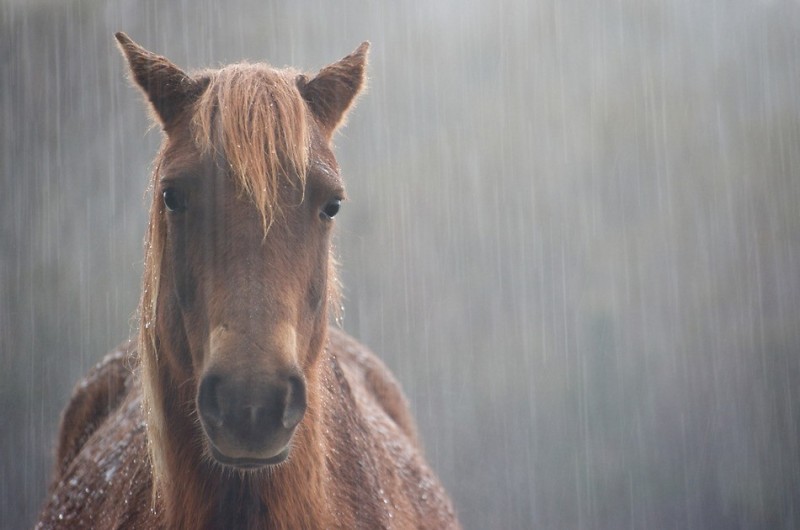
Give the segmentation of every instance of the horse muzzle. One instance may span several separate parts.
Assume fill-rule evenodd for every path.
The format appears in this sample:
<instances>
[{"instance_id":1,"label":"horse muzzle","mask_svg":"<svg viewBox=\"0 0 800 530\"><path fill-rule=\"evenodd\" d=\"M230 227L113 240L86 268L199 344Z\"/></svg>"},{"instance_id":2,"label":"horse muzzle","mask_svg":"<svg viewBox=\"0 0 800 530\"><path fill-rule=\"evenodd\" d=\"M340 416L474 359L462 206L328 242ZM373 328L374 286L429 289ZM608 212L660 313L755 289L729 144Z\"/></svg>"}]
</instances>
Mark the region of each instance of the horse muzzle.
<instances>
[{"instance_id":1,"label":"horse muzzle","mask_svg":"<svg viewBox=\"0 0 800 530\"><path fill-rule=\"evenodd\" d=\"M213 371L202 377L197 397L197 405L202 427L207 437L210 452L214 459L221 464L242 469L258 468L279 463L288 458L290 441L306 410L306 385L301 375L293 373L279 376L258 377L253 374L246 374L238 377Z\"/></svg>"}]
</instances>

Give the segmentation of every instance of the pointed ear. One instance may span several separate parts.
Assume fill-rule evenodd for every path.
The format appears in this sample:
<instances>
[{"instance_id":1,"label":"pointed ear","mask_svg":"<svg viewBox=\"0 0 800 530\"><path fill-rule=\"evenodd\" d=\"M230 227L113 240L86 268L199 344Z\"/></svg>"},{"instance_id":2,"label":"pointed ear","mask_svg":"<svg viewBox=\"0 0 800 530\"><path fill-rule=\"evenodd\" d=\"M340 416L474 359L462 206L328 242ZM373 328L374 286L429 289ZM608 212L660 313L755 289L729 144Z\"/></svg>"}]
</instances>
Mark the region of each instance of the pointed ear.
<instances>
[{"instance_id":1,"label":"pointed ear","mask_svg":"<svg viewBox=\"0 0 800 530\"><path fill-rule=\"evenodd\" d=\"M297 77L298 89L322 127L325 134L329 138L344 119L348 110L365 83L365 73L369 43L364 41L354 52L335 63L325 67L310 81L303 75Z\"/></svg>"},{"instance_id":2,"label":"pointed ear","mask_svg":"<svg viewBox=\"0 0 800 530\"><path fill-rule=\"evenodd\" d=\"M133 41L125 33L117 32L115 36L124 55L127 59L132 77L141 88L149 100L159 120L165 128L184 108L198 97L205 85L195 81L167 59L146 50Z\"/></svg>"}]
</instances>

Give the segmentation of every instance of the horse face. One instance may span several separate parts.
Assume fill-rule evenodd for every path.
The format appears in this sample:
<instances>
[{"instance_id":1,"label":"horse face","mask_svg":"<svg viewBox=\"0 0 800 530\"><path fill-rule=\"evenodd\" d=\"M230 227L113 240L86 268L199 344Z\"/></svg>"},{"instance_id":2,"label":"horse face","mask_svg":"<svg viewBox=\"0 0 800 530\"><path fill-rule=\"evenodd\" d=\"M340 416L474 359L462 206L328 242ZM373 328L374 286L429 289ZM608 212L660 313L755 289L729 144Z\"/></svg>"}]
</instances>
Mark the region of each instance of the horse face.
<instances>
[{"instance_id":1,"label":"horse face","mask_svg":"<svg viewBox=\"0 0 800 530\"><path fill-rule=\"evenodd\" d=\"M260 213L251 198L239 191L222 163L216 163L203 156L165 156L166 161L155 193L162 204L166 227L164 263L170 265L162 281L169 291L175 313L179 313L189 354L179 363L191 369L197 384L196 405L210 454L221 463L244 468L279 462L287 457L292 436L306 409L305 368L314 361L324 335L330 263L330 234L334 216L344 193L333 154L321 141L312 142L311 157L303 190L289 180L279 188L279 206L266 233ZM199 164L181 164L181 160L200 160Z\"/></svg>"},{"instance_id":2,"label":"horse face","mask_svg":"<svg viewBox=\"0 0 800 530\"><path fill-rule=\"evenodd\" d=\"M147 253L142 312L145 322L140 332L145 398L150 406L152 447L159 453L166 408L160 384L194 382L196 411L209 454L219 462L245 469L280 462L287 457L291 439L307 407L306 377L325 340L328 282L332 280L329 252L332 220L344 195L337 165L329 146L331 138L363 85L368 43L363 43L353 53L321 70L312 78L259 65L235 67L191 77L165 58L149 52L119 32L117 39L130 67L133 80L141 87L167 136L157 166L149 241L156 243ZM265 233L263 204L272 205L269 227ZM303 175L291 174L289 167L301 167Z\"/></svg>"}]
</instances>

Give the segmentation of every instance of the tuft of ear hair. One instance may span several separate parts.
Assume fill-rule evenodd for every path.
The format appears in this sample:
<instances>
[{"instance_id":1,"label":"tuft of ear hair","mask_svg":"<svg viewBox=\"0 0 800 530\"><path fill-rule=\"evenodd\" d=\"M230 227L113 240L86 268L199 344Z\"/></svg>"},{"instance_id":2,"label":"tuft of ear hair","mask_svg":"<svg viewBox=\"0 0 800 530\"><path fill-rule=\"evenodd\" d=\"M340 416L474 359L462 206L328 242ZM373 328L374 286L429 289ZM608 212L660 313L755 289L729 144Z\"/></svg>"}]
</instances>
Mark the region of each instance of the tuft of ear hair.
<instances>
[{"instance_id":1,"label":"tuft of ear hair","mask_svg":"<svg viewBox=\"0 0 800 530\"><path fill-rule=\"evenodd\" d=\"M364 86L369 42L363 42L356 50L339 61L323 68L311 81L304 75L297 76L297 87L329 140L333 133L343 122L349 109Z\"/></svg>"},{"instance_id":2,"label":"tuft of ear hair","mask_svg":"<svg viewBox=\"0 0 800 530\"><path fill-rule=\"evenodd\" d=\"M115 36L122 52L127 59L131 74L133 79L144 92L163 127L166 128L180 113L184 109L200 95L206 84L194 80L166 58L155 54L145 49L136 43L123 32L117 32Z\"/></svg>"}]
</instances>

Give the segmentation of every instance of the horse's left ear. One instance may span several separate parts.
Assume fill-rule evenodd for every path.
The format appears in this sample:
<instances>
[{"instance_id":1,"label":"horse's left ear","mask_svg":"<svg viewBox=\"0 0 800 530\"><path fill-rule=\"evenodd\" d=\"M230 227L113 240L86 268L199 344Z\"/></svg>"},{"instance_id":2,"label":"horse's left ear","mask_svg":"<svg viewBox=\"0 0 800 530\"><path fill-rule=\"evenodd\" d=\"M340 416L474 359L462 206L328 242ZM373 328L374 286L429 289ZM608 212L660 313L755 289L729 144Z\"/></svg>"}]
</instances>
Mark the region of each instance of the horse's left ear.
<instances>
[{"instance_id":1,"label":"horse's left ear","mask_svg":"<svg viewBox=\"0 0 800 530\"><path fill-rule=\"evenodd\" d=\"M128 61L132 77L145 93L164 128L168 126L186 106L195 100L206 86L194 80L166 58L155 54L145 49L136 43L124 33L118 32L115 36L123 53Z\"/></svg>"},{"instance_id":2,"label":"horse's left ear","mask_svg":"<svg viewBox=\"0 0 800 530\"><path fill-rule=\"evenodd\" d=\"M323 68L313 79L309 80L303 75L297 77L297 87L322 127L328 139L342 123L349 109L365 83L365 74L369 42L363 42L354 52L337 62Z\"/></svg>"}]
</instances>

